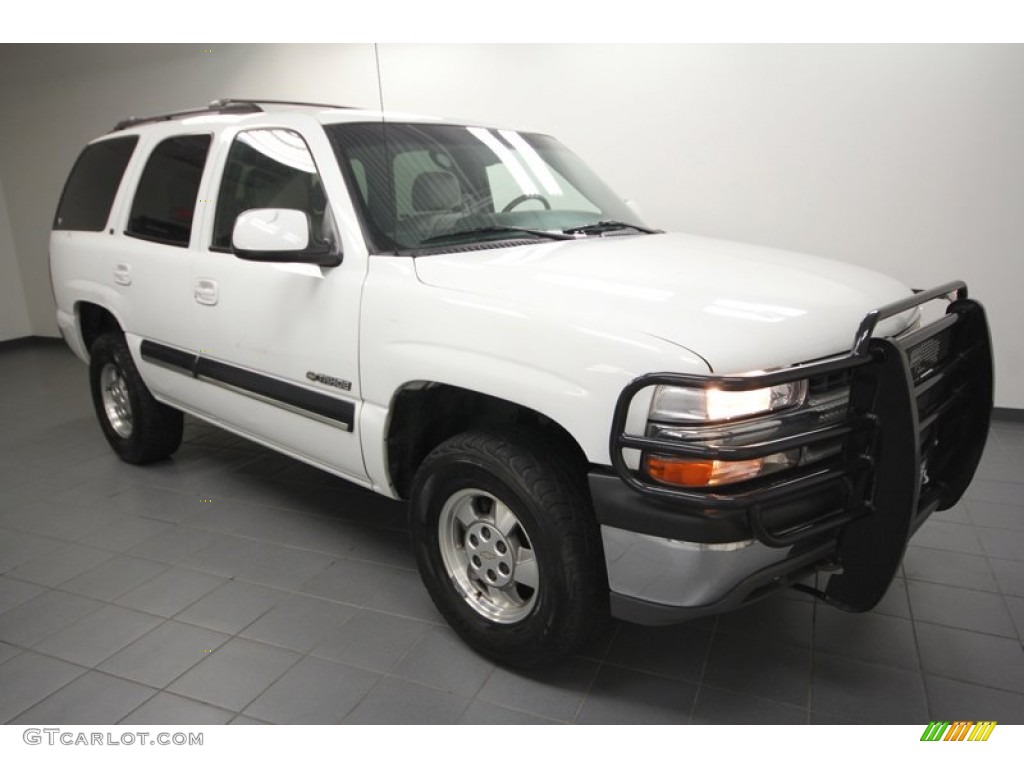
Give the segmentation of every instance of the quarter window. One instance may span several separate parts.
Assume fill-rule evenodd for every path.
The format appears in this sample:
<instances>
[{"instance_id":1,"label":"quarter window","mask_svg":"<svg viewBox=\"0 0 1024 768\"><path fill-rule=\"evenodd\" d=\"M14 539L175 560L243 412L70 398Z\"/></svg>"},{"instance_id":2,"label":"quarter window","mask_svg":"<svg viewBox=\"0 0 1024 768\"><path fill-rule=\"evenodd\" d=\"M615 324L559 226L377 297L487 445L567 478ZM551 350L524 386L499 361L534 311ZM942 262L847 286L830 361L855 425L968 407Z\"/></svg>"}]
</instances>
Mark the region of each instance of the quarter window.
<instances>
[{"instance_id":1,"label":"quarter window","mask_svg":"<svg viewBox=\"0 0 1024 768\"><path fill-rule=\"evenodd\" d=\"M124 136L91 144L80 154L69 176L62 194L54 222L53 228L57 230L102 231L105 227L118 189L128 163L138 142L138 136Z\"/></svg>"},{"instance_id":2,"label":"quarter window","mask_svg":"<svg viewBox=\"0 0 1024 768\"><path fill-rule=\"evenodd\" d=\"M337 242L327 204L327 199L311 153L301 136L293 131L282 129L261 129L239 133L230 148L219 192L211 249L230 251L234 223L239 214L252 209L277 208L298 210L308 214L313 239Z\"/></svg>"},{"instance_id":3,"label":"quarter window","mask_svg":"<svg viewBox=\"0 0 1024 768\"><path fill-rule=\"evenodd\" d=\"M144 239L185 247L189 244L201 178L211 140L210 135L177 136L164 140L153 150L141 177L132 207L126 234Z\"/></svg>"}]
</instances>

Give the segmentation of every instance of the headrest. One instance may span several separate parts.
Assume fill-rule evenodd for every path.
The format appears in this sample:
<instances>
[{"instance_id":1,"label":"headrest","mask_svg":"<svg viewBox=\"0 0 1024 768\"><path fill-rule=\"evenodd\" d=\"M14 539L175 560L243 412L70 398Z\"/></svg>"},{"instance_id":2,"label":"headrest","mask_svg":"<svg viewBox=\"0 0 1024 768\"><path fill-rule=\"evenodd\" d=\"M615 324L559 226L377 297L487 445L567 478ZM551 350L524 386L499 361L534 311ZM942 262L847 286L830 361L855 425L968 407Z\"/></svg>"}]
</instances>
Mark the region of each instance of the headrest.
<instances>
[{"instance_id":1,"label":"headrest","mask_svg":"<svg viewBox=\"0 0 1024 768\"><path fill-rule=\"evenodd\" d=\"M412 188L412 205L414 210L418 212L450 211L458 206L461 201L461 190L457 179L454 174L443 171L421 173L414 181Z\"/></svg>"}]
</instances>

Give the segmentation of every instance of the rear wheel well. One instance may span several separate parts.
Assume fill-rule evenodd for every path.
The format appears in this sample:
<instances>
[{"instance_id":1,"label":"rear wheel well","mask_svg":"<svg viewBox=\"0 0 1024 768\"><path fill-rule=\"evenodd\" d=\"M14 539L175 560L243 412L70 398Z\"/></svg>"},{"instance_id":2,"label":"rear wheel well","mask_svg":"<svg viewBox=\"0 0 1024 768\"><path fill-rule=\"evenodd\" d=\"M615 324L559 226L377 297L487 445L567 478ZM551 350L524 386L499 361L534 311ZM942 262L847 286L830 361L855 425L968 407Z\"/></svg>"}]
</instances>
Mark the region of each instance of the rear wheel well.
<instances>
[{"instance_id":1,"label":"rear wheel well","mask_svg":"<svg viewBox=\"0 0 1024 768\"><path fill-rule=\"evenodd\" d=\"M124 333L115 317L106 309L98 305L87 302L79 302L76 307L78 315L79 325L83 343L86 350L90 350L95 340L100 336L109 332Z\"/></svg>"},{"instance_id":2,"label":"rear wheel well","mask_svg":"<svg viewBox=\"0 0 1024 768\"><path fill-rule=\"evenodd\" d=\"M526 428L543 436L550 445L552 454L564 459L573 475L583 481L588 464L585 454L573 437L555 421L532 409L503 399L449 385L419 381L400 390L393 399L386 442L389 474L396 490L402 498L408 498L413 477L426 456L436 447L449 438L472 429L512 427L520 429Z\"/></svg>"}]
</instances>

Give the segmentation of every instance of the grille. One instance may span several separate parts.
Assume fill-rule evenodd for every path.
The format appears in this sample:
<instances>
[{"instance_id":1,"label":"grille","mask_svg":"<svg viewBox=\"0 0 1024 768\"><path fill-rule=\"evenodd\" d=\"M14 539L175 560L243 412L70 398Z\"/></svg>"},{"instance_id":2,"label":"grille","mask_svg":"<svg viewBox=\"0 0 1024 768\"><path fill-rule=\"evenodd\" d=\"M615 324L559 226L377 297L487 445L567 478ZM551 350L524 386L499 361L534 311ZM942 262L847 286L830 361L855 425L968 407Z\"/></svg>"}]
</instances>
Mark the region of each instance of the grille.
<instances>
[{"instance_id":1,"label":"grille","mask_svg":"<svg viewBox=\"0 0 1024 768\"><path fill-rule=\"evenodd\" d=\"M808 394L813 397L816 396L826 395L848 387L852 378L852 373L849 369L811 377L808 382Z\"/></svg>"}]
</instances>

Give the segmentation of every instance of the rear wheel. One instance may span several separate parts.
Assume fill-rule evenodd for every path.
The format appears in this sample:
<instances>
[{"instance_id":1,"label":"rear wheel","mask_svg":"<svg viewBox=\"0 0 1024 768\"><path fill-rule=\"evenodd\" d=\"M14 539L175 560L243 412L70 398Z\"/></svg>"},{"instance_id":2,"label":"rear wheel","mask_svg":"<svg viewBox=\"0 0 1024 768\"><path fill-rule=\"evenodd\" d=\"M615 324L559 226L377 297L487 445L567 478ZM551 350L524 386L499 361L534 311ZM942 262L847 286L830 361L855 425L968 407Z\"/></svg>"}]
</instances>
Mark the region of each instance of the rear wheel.
<instances>
[{"instance_id":1,"label":"rear wheel","mask_svg":"<svg viewBox=\"0 0 1024 768\"><path fill-rule=\"evenodd\" d=\"M90 381L94 406L105 437L113 449L124 461L135 464L146 464L169 456L180 446L183 429L183 417L181 412L156 401L140 377L123 336L119 333L106 333L96 339L90 350Z\"/></svg>"},{"instance_id":2,"label":"rear wheel","mask_svg":"<svg viewBox=\"0 0 1024 768\"><path fill-rule=\"evenodd\" d=\"M507 665L528 666L548 662L574 651L591 638L607 616L607 592L599 535L583 485L538 434L471 432L449 439L427 457L414 479L410 511L413 540L420 572L435 604L459 635L480 653Z\"/></svg>"}]
</instances>

